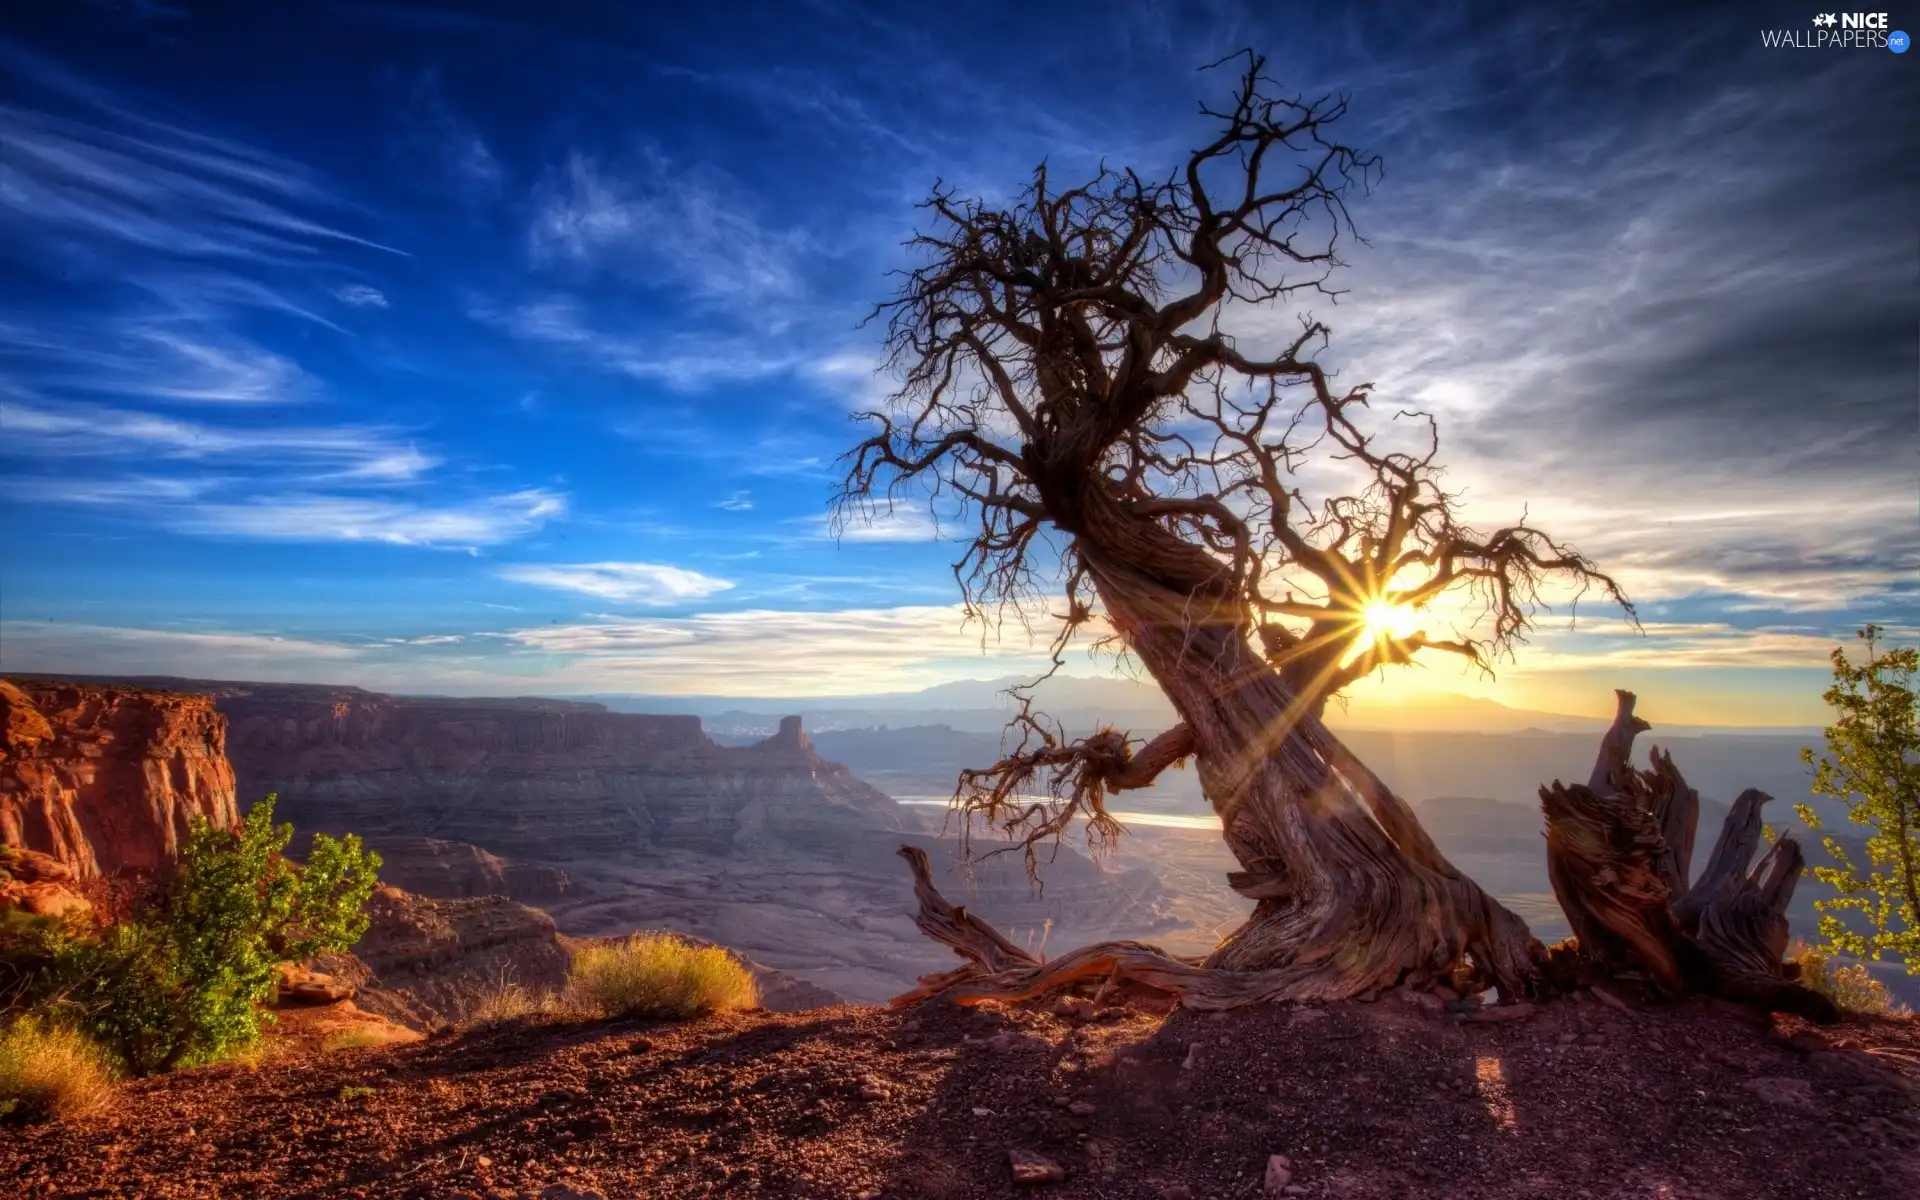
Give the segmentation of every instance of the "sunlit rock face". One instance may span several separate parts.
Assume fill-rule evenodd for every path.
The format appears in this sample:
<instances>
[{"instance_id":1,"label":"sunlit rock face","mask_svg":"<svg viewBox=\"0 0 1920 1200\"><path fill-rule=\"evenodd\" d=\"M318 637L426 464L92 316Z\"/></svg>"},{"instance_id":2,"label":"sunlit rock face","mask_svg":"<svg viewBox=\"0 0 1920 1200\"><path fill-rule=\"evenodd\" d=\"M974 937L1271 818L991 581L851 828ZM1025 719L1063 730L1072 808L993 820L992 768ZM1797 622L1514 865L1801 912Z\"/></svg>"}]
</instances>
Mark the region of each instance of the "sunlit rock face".
<instances>
[{"instance_id":1,"label":"sunlit rock face","mask_svg":"<svg viewBox=\"0 0 1920 1200\"><path fill-rule=\"evenodd\" d=\"M705 737L697 717L614 714L597 705L550 701L465 701L391 697L356 690L286 686L239 689L215 693L231 723L230 752L247 801L278 793L278 813L305 830L358 832L384 853L388 838L430 838L473 843L506 860L558 863L625 855L685 852L714 855L831 847L852 830L902 830L905 819L894 801L813 753L796 717L759 746L724 748Z\"/></svg>"},{"instance_id":2,"label":"sunlit rock face","mask_svg":"<svg viewBox=\"0 0 1920 1200\"><path fill-rule=\"evenodd\" d=\"M225 755L226 723L207 696L111 685L0 681L0 842L50 856L83 881L128 872L151 872L173 861L197 817L219 826L237 821L235 776Z\"/></svg>"}]
</instances>

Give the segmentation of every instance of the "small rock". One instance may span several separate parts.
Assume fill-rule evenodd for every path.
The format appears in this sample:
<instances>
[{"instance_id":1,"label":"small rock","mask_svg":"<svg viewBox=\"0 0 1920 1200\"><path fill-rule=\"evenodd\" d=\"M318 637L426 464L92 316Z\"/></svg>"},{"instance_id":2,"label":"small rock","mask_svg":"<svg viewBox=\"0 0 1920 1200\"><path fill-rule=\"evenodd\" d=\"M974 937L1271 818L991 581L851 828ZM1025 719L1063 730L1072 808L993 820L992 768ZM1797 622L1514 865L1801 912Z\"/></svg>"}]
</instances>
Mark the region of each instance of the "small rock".
<instances>
[{"instance_id":1,"label":"small rock","mask_svg":"<svg viewBox=\"0 0 1920 1200\"><path fill-rule=\"evenodd\" d=\"M1477 1011L1463 1015L1462 1020L1473 1023L1486 1023L1509 1022L1530 1019L1537 1011L1530 1002L1520 1001L1515 1003L1506 1005L1484 1006Z\"/></svg>"},{"instance_id":2,"label":"small rock","mask_svg":"<svg viewBox=\"0 0 1920 1200\"><path fill-rule=\"evenodd\" d=\"M867 1082L860 1087L859 1095L861 1099L872 1102L884 1101L891 1098L890 1090L876 1082Z\"/></svg>"},{"instance_id":3,"label":"small rock","mask_svg":"<svg viewBox=\"0 0 1920 1200\"><path fill-rule=\"evenodd\" d=\"M1033 1185L1063 1181L1068 1177L1065 1168L1051 1159L1030 1151L1014 1149L1007 1152L1014 1182L1021 1185Z\"/></svg>"},{"instance_id":4,"label":"small rock","mask_svg":"<svg viewBox=\"0 0 1920 1200\"><path fill-rule=\"evenodd\" d=\"M476 1161L478 1166L484 1168L492 1166L492 1158L481 1154Z\"/></svg>"},{"instance_id":5,"label":"small rock","mask_svg":"<svg viewBox=\"0 0 1920 1200\"><path fill-rule=\"evenodd\" d=\"M1446 1006L1446 1000L1434 992L1403 989L1399 994L1405 1002L1425 1012L1436 1014L1443 1012Z\"/></svg>"},{"instance_id":6,"label":"small rock","mask_svg":"<svg viewBox=\"0 0 1920 1200\"><path fill-rule=\"evenodd\" d=\"M1819 1111L1819 1105L1808 1080L1782 1076L1770 1076L1747 1080L1741 1085L1761 1099L1778 1107L1809 1113Z\"/></svg>"},{"instance_id":7,"label":"small rock","mask_svg":"<svg viewBox=\"0 0 1920 1200\"><path fill-rule=\"evenodd\" d=\"M1605 988L1596 986L1590 989L1591 995L1602 1004L1621 1012L1631 1012L1630 1006L1621 998Z\"/></svg>"},{"instance_id":8,"label":"small rock","mask_svg":"<svg viewBox=\"0 0 1920 1200\"><path fill-rule=\"evenodd\" d=\"M1291 1184L1281 1188L1281 1194L1287 1196L1304 1196L1309 1194L1309 1189L1302 1185L1295 1184Z\"/></svg>"},{"instance_id":9,"label":"small rock","mask_svg":"<svg viewBox=\"0 0 1920 1200\"><path fill-rule=\"evenodd\" d=\"M1792 1049L1804 1054L1811 1054L1832 1049L1832 1044L1828 1038L1817 1031L1807 1030L1795 1034L1787 1039L1787 1045Z\"/></svg>"},{"instance_id":10,"label":"small rock","mask_svg":"<svg viewBox=\"0 0 1920 1200\"><path fill-rule=\"evenodd\" d=\"M973 1115L977 1117L984 1117L993 1115L992 1110L982 1107L976 1107L972 1109Z\"/></svg>"},{"instance_id":11,"label":"small rock","mask_svg":"<svg viewBox=\"0 0 1920 1200\"><path fill-rule=\"evenodd\" d=\"M855 1200L881 1200L883 1193L879 1188L863 1190L856 1195Z\"/></svg>"},{"instance_id":12,"label":"small rock","mask_svg":"<svg viewBox=\"0 0 1920 1200\"><path fill-rule=\"evenodd\" d=\"M1286 1194L1282 1191L1292 1182L1293 1167L1290 1158L1285 1155L1275 1154L1269 1156L1264 1174L1263 1187L1268 1195Z\"/></svg>"},{"instance_id":13,"label":"small rock","mask_svg":"<svg viewBox=\"0 0 1920 1200\"><path fill-rule=\"evenodd\" d=\"M1159 1194L1159 1200L1194 1200L1194 1193L1189 1186L1182 1184L1175 1184L1162 1188Z\"/></svg>"},{"instance_id":14,"label":"small rock","mask_svg":"<svg viewBox=\"0 0 1920 1200\"><path fill-rule=\"evenodd\" d=\"M1067 1105L1067 1110L1075 1116L1086 1117L1093 1115L1097 1109L1092 1103L1084 1101L1073 1101Z\"/></svg>"},{"instance_id":15,"label":"small rock","mask_svg":"<svg viewBox=\"0 0 1920 1200\"><path fill-rule=\"evenodd\" d=\"M1203 1043L1195 1042L1190 1044L1187 1054L1182 1064L1182 1070L1189 1070L1195 1068L1199 1063L1201 1048Z\"/></svg>"}]
</instances>

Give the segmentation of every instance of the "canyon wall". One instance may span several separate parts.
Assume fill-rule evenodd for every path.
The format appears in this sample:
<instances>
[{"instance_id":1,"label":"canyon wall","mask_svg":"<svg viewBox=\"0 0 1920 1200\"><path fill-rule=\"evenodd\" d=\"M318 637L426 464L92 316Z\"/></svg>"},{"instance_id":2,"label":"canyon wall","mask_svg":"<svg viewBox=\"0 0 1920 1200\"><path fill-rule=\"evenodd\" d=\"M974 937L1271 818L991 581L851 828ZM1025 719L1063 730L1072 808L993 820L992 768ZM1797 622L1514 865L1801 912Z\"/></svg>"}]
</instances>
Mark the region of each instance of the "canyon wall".
<instances>
[{"instance_id":1,"label":"canyon wall","mask_svg":"<svg viewBox=\"0 0 1920 1200\"><path fill-rule=\"evenodd\" d=\"M719 747L703 734L698 717L616 714L596 705L546 701L449 701L295 685L212 685L217 704L230 721L229 751L246 802L276 792L277 812L303 830L359 833L384 854L402 838L469 842L504 860L560 864L612 855L685 852L730 855L765 847L828 846L849 828L904 829L899 805L813 752L796 720L760 745L743 748Z\"/></svg>"},{"instance_id":2,"label":"canyon wall","mask_svg":"<svg viewBox=\"0 0 1920 1200\"><path fill-rule=\"evenodd\" d=\"M79 880L154 870L173 860L197 816L220 826L237 821L235 775L226 758L226 722L208 697L99 685L0 680L0 842L45 854L66 866Z\"/></svg>"}]
</instances>

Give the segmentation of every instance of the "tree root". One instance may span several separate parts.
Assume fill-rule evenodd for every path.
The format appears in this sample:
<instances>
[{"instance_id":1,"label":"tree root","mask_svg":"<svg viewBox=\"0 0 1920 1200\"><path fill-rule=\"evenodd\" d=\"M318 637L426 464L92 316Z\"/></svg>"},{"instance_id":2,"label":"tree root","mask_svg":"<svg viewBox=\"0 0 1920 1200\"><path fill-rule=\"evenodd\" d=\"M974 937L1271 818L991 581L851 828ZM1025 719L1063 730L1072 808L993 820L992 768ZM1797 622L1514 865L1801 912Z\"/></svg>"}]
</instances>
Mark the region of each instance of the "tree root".
<instances>
[{"instance_id":1,"label":"tree root","mask_svg":"<svg viewBox=\"0 0 1920 1200\"><path fill-rule=\"evenodd\" d=\"M1271 1002L1342 999L1355 994L1323 960L1263 970L1237 970L1205 965L1203 960L1175 956L1158 947L1134 941L1099 942L1043 962L1013 944L984 921L947 901L933 883L925 851L904 845L898 851L913 873L919 907L914 919L922 932L966 960L961 967L921 977L917 987L889 1001L896 1008L937 996L962 1006L988 1002L1015 1003L1098 978L1104 991L1129 983L1172 995L1187 1009L1218 1011Z\"/></svg>"}]
</instances>

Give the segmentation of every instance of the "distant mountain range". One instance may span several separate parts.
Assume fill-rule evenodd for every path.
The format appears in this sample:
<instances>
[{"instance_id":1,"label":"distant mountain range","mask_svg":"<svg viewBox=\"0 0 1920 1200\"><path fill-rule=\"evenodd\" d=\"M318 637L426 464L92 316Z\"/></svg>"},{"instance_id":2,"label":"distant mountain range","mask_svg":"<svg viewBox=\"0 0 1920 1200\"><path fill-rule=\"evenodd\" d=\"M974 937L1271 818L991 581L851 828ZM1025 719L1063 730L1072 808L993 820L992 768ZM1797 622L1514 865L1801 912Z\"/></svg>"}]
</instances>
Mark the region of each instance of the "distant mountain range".
<instances>
[{"instance_id":1,"label":"distant mountain range","mask_svg":"<svg viewBox=\"0 0 1920 1200\"><path fill-rule=\"evenodd\" d=\"M799 713L815 731L942 724L961 731L998 731L1016 707L1008 691L1029 681L1019 677L957 681L916 691L836 697L755 698L629 694L590 694L570 698L597 701L616 711L699 714L711 732L721 736L750 736L770 733L778 716ZM1328 711L1328 723L1337 729L1401 731L1504 733L1596 733L1607 727L1608 719L1512 708L1487 698L1438 693L1395 704L1357 703L1343 711L1337 704ZM1172 710L1154 684L1140 680L1059 676L1045 682L1036 694L1041 709L1079 729L1106 722L1137 730L1160 728L1172 721ZM1657 723L1662 736L1695 736L1709 734L1818 736L1818 727L1756 727Z\"/></svg>"}]
</instances>

